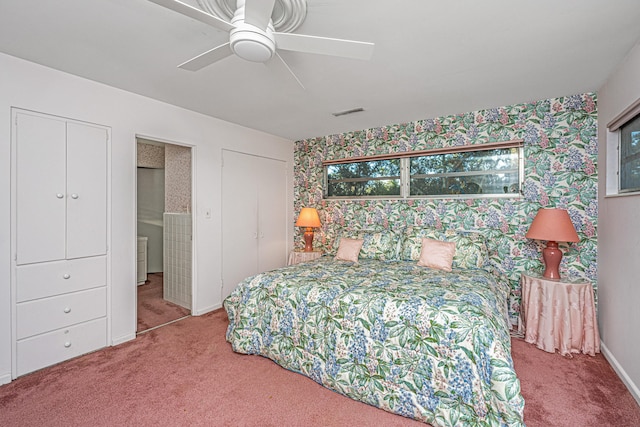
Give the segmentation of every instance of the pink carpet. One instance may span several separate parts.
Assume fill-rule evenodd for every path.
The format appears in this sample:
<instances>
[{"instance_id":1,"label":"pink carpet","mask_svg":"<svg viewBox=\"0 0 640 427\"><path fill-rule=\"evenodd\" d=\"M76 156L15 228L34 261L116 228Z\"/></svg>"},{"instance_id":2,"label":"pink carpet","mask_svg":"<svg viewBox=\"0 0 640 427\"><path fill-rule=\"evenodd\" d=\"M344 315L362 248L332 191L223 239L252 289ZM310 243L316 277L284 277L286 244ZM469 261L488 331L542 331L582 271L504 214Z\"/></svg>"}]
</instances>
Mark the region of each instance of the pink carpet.
<instances>
[{"instance_id":1,"label":"pink carpet","mask_svg":"<svg viewBox=\"0 0 640 427\"><path fill-rule=\"evenodd\" d=\"M137 331L138 333L181 318L190 314L190 310L163 299L163 273L150 273L147 280L144 285L137 286Z\"/></svg>"},{"instance_id":2,"label":"pink carpet","mask_svg":"<svg viewBox=\"0 0 640 427\"><path fill-rule=\"evenodd\" d=\"M264 357L234 354L224 338L227 321L225 311L219 310L200 317L190 317L141 335L134 341L99 351L20 378L0 388L0 425L5 426L314 426L415 426L426 425L352 400L324 388L309 379L281 368ZM640 426L640 409L603 357L576 356L572 359L545 353L520 340L514 340L514 357L526 401L525 420L528 426Z\"/></svg>"}]
</instances>

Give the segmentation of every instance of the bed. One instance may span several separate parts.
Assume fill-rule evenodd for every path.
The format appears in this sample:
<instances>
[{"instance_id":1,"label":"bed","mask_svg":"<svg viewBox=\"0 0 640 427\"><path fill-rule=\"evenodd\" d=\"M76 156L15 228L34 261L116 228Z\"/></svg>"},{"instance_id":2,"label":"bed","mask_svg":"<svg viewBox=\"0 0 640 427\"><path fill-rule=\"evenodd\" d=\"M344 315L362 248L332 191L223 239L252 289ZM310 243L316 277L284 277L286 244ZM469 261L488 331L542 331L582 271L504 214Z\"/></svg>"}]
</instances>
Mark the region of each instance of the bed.
<instances>
[{"instance_id":1,"label":"bed","mask_svg":"<svg viewBox=\"0 0 640 427\"><path fill-rule=\"evenodd\" d=\"M342 237L344 243L350 240L364 241L355 259L345 260L326 255L317 260L262 273L244 280L223 303L230 319L226 337L235 352L267 356L286 369L303 374L329 389L379 408L437 426L479 425L484 426L523 425L524 403L510 353L511 346L506 309L509 287L494 270L488 269L482 241L468 233L427 230L410 230L400 235L390 232L359 232L360 239ZM456 250L448 269L421 265L426 240L456 241ZM337 244L339 253L344 245Z\"/></svg>"}]
</instances>

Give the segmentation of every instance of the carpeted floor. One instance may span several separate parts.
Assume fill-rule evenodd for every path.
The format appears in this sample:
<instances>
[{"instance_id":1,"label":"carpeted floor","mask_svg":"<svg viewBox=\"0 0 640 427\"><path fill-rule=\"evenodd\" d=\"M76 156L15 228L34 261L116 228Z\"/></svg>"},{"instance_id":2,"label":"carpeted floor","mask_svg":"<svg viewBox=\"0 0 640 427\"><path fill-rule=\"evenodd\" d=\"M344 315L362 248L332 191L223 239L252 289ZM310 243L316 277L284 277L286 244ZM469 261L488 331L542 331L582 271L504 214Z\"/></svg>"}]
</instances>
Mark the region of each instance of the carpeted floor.
<instances>
[{"instance_id":1,"label":"carpeted floor","mask_svg":"<svg viewBox=\"0 0 640 427\"><path fill-rule=\"evenodd\" d=\"M190 310L163 299L163 273L149 273L147 276L148 280L142 285L137 286L137 332L139 333L184 317L190 315Z\"/></svg>"},{"instance_id":2,"label":"carpeted floor","mask_svg":"<svg viewBox=\"0 0 640 427\"><path fill-rule=\"evenodd\" d=\"M349 399L322 387L310 379L284 369L264 357L235 354L223 337L228 323L225 311L220 310L201 316L187 318L139 336L136 340L90 354L20 378L0 388L0 425L5 427L22 426L373 426L422 426L426 425ZM519 339L513 339L513 355L526 402L525 419L528 426L640 426L640 408L602 356L592 357L579 354L571 359L541 351Z\"/></svg>"}]
</instances>

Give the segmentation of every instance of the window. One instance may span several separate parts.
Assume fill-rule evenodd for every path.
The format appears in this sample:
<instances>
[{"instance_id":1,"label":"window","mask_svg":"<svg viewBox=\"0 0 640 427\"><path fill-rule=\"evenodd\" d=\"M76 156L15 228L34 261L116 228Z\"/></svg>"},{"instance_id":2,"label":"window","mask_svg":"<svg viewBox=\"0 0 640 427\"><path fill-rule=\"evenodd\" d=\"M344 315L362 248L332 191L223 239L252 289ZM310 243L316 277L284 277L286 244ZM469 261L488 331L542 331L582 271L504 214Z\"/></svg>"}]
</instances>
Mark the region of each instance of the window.
<instances>
[{"instance_id":1,"label":"window","mask_svg":"<svg viewBox=\"0 0 640 427\"><path fill-rule=\"evenodd\" d=\"M460 194L488 194L492 195L508 193L518 193L520 188L519 153L517 148L502 149L445 154L415 157L410 157L410 196L425 195L430 196Z\"/></svg>"},{"instance_id":2,"label":"window","mask_svg":"<svg viewBox=\"0 0 640 427\"><path fill-rule=\"evenodd\" d=\"M619 168L619 192L631 192L640 191L640 114L620 127Z\"/></svg>"},{"instance_id":3,"label":"window","mask_svg":"<svg viewBox=\"0 0 640 427\"><path fill-rule=\"evenodd\" d=\"M325 189L324 193L326 198L389 198L460 197L514 197L520 194L523 171L523 156L522 140L501 143L447 148L428 151L401 153L387 156L331 161L324 162L325 176Z\"/></svg>"},{"instance_id":4,"label":"window","mask_svg":"<svg viewBox=\"0 0 640 427\"><path fill-rule=\"evenodd\" d=\"M640 99L638 99L613 118L607 125L606 142L606 183L605 188L606 196L631 195L640 193Z\"/></svg>"},{"instance_id":5,"label":"window","mask_svg":"<svg viewBox=\"0 0 640 427\"><path fill-rule=\"evenodd\" d=\"M391 159L387 160L368 161L330 165L326 167L327 182L326 189L326 196L331 197L361 197L384 196L400 196L400 159Z\"/></svg>"}]
</instances>

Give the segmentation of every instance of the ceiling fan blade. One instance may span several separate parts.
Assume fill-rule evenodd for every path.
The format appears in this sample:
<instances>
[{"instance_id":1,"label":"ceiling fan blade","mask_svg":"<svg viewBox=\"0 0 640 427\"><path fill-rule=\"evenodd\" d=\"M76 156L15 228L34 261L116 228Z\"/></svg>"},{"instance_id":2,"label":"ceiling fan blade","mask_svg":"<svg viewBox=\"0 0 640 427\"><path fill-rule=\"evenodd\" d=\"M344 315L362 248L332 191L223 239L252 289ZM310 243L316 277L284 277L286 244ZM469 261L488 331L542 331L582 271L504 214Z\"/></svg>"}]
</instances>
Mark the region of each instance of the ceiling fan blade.
<instances>
[{"instance_id":1,"label":"ceiling fan blade","mask_svg":"<svg viewBox=\"0 0 640 427\"><path fill-rule=\"evenodd\" d=\"M275 2L275 0L245 0L244 22L253 25L265 31L271 19L271 17Z\"/></svg>"},{"instance_id":2,"label":"ceiling fan blade","mask_svg":"<svg viewBox=\"0 0 640 427\"><path fill-rule=\"evenodd\" d=\"M368 60L372 56L375 44L373 43L331 38L305 35L290 33L282 33L278 32L274 34L277 48L279 49L309 53L329 55L357 59Z\"/></svg>"},{"instance_id":3,"label":"ceiling fan blade","mask_svg":"<svg viewBox=\"0 0 640 427\"><path fill-rule=\"evenodd\" d=\"M304 90L307 90L302 83L292 70L276 50L275 55L277 59L273 58L264 65L280 74L287 72L294 78L300 87Z\"/></svg>"},{"instance_id":4,"label":"ceiling fan blade","mask_svg":"<svg viewBox=\"0 0 640 427\"><path fill-rule=\"evenodd\" d=\"M220 30L228 32L236 26L224 20L178 0L148 0L154 3L179 13L214 27Z\"/></svg>"},{"instance_id":5,"label":"ceiling fan blade","mask_svg":"<svg viewBox=\"0 0 640 427\"><path fill-rule=\"evenodd\" d=\"M184 69L191 71L197 71L213 63L223 59L233 54L230 47L230 43L226 43L201 54L179 65L178 67Z\"/></svg>"}]
</instances>

